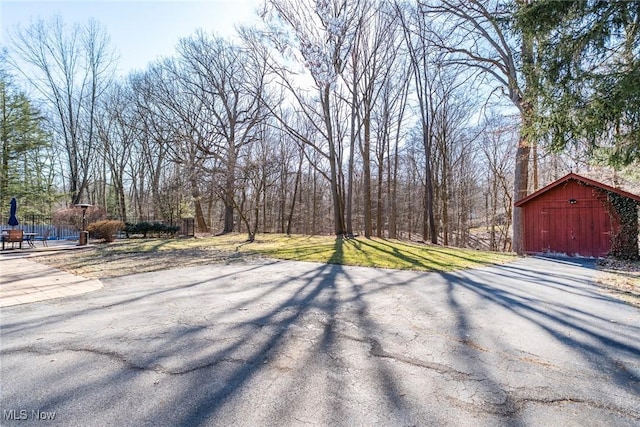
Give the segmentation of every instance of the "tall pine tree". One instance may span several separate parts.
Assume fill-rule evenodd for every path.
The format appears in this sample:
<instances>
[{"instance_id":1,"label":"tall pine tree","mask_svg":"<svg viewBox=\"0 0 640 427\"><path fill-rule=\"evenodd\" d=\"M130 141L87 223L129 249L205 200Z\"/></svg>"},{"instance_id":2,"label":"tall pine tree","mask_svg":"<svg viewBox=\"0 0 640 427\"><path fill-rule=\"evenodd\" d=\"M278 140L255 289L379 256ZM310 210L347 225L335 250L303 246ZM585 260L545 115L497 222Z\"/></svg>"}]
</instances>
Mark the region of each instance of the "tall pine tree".
<instances>
[{"instance_id":1,"label":"tall pine tree","mask_svg":"<svg viewBox=\"0 0 640 427\"><path fill-rule=\"evenodd\" d=\"M618 165L629 164L640 159L640 1L610 1L588 0L565 1L539 0L520 10L518 24L524 33L544 35L540 49L540 82L537 92L540 104L539 114L535 117L537 137L548 141L553 149L562 150L569 144L586 144L594 155L604 153L611 164Z\"/></svg>"},{"instance_id":2,"label":"tall pine tree","mask_svg":"<svg viewBox=\"0 0 640 427\"><path fill-rule=\"evenodd\" d=\"M6 70L0 69L0 145L1 149L0 172L0 209L8 208L10 199L15 196L20 202L21 214L38 213L49 213L51 203L55 197L50 167L47 161L48 157L45 152L49 145L50 138L45 129L45 120L26 95L16 88Z\"/></svg>"}]
</instances>

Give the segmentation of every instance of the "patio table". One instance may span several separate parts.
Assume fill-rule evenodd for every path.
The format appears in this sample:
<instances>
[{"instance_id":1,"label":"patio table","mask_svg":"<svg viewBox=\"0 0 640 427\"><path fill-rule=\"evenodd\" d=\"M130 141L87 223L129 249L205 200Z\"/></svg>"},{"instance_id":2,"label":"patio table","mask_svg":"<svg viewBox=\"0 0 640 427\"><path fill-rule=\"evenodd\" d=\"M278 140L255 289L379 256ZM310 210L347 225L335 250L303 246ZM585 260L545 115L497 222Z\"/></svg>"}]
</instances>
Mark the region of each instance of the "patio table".
<instances>
[{"instance_id":1,"label":"patio table","mask_svg":"<svg viewBox=\"0 0 640 427\"><path fill-rule=\"evenodd\" d=\"M30 248L35 248L34 240L38 233L30 232L26 233L23 233L24 242L25 241L26 241Z\"/></svg>"}]
</instances>

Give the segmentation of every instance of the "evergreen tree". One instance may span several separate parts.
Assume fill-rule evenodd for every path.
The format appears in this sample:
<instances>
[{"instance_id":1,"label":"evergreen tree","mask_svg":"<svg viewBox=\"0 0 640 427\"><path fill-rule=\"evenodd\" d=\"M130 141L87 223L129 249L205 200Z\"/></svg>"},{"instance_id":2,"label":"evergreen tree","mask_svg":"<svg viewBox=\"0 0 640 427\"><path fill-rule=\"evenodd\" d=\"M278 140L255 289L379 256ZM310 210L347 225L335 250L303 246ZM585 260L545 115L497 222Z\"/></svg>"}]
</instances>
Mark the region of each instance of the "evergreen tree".
<instances>
[{"instance_id":1,"label":"evergreen tree","mask_svg":"<svg viewBox=\"0 0 640 427\"><path fill-rule=\"evenodd\" d=\"M31 213L49 213L51 203L55 197L48 152L50 137L45 128L46 122L40 113L26 95L15 87L9 74L4 69L0 69L0 142L1 150L0 173L0 209L8 208L11 197L17 197L20 202L22 216Z\"/></svg>"},{"instance_id":2,"label":"evergreen tree","mask_svg":"<svg viewBox=\"0 0 640 427\"><path fill-rule=\"evenodd\" d=\"M604 153L612 165L630 164L640 158L640 1L609 1L587 0L566 1L538 0L519 10L518 23L524 33L536 34L541 42L540 51L539 85L537 89L540 105L539 113L536 118L535 129L539 138L547 140L553 149L562 150L569 144L586 144L593 155Z\"/></svg>"}]
</instances>

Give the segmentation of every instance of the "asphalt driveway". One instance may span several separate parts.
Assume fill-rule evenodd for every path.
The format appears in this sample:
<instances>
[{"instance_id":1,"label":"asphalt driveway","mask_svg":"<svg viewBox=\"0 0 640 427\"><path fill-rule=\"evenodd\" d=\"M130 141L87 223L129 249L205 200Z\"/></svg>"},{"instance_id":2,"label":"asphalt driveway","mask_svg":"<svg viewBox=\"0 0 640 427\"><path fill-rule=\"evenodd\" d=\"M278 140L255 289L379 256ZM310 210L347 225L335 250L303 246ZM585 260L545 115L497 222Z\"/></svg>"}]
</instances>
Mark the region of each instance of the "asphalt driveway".
<instances>
[{"instance_id":1,"label":"asphalt driveway","mask_svg":"<svg viewBox=\"0 0 640 427\"><path fill-rule=\"evenodd\" d=\"M590 284L594 272L588 262L526 258L507 265L452 274L435 274L277 261L254 261L141 274L102 281L103 289L81 295L3 308L0 315L1 425L186 425L391 425L396 426L560 425L567 426L602 425L637 426L640 422L640 310L610 298Z\"/></svg>"}]
</instances>

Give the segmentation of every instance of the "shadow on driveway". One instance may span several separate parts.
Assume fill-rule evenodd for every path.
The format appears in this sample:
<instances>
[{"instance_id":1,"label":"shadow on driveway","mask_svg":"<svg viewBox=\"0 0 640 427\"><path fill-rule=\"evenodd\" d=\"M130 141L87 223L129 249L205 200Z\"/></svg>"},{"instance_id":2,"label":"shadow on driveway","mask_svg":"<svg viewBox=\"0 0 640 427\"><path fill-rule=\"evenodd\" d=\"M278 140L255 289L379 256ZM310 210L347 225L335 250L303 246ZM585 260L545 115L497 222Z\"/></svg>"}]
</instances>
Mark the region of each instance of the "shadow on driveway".
<instances>
[{"instance_id":1,"label":"shadow on driveway","mask_svg":"<svg viewBox=\"0 0 640 427\"><path fill-rule=\"evenodd\" d=\"M590 265L570 265L558 260L527 258L507 265L447 274L422 273L291 262L269 262L197 267L104 280L105 289L85 296L14 307L2 311L2 409L21 408L56 412L60 425L94 423L97 413L105 424L144 425L284 425L315 424L456 425L599 424L636 425L640 420L637 397L640 392L639 310L601 295L591 283L593 272Z\"/></svg>"}]
</instances>

